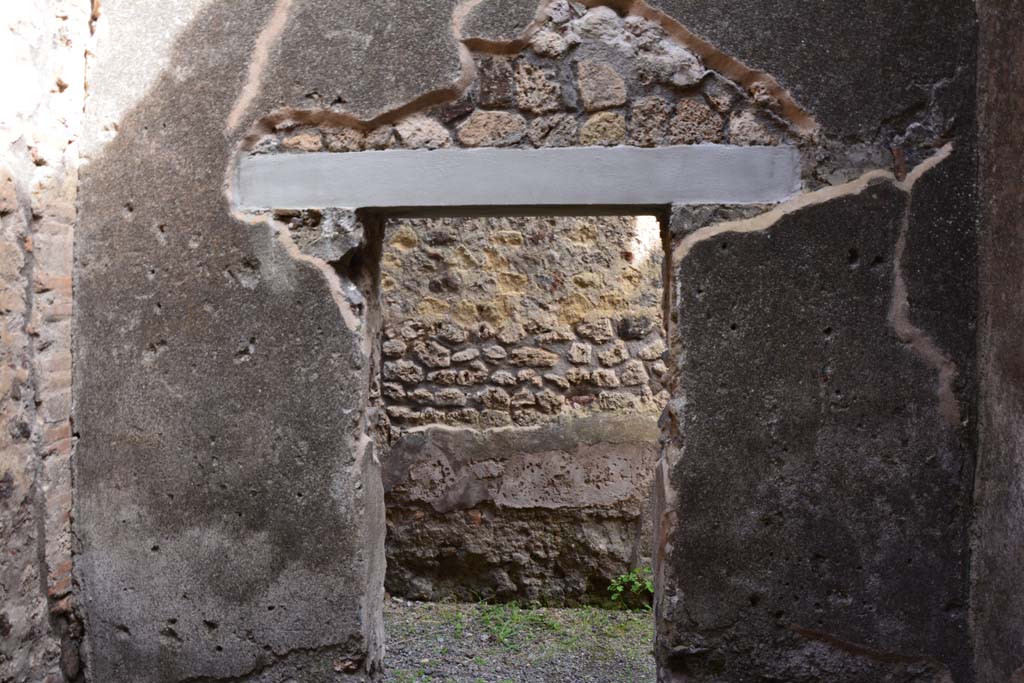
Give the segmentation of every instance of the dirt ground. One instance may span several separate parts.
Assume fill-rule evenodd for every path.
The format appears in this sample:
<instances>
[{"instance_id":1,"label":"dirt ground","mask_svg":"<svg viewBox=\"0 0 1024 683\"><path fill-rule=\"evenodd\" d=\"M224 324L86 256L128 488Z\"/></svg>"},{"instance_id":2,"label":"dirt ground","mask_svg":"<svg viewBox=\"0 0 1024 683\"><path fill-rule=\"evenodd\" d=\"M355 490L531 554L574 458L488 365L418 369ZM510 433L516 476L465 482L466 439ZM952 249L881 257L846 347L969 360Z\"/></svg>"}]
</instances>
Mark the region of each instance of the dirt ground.
<instances>
[{"instance_id":1,"label":"dirt ground","mask_svg":"<svg viewBox=\"0 0 1024 683\"><path fill-rule=\"evenodd\" d=\"M418 603L392 598L385 605L387 645L385 682L392 683L651 683L656 679L653 655L653 617L649 610L624 610L544 608L528 609L509 604Z\"/></svg>"}]
</instances>

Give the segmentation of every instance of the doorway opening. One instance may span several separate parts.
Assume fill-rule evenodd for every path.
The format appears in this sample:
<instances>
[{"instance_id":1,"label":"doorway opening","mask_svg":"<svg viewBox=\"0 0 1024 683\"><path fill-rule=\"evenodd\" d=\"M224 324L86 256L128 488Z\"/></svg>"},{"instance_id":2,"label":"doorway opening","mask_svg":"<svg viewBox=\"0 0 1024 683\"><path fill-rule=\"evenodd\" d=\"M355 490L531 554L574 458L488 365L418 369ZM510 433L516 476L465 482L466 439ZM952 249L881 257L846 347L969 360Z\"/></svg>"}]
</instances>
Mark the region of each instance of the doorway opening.
<instances>
[{"instance_id":1,"label":"doorway opening","mask_svg":"<svg viewBox=\"0 0 1024 683\"><path fill-rule=\"evenodd\" d=\"M527 624L556 620L555 631L570 632L576 616L564 607L612 608L609 618L630 643L608 641L631 676L650 666L652 518L652 487L658 451L658 420L670 394L664 311L665 252L661 222L655 215L547 215L397 218L385 220L380 276L383 320L381 398L390 422L389 445L382 463L387 517L387 589L391 622L414 618L424 624L440 611L455 610L485 638L499 639L507 619ZM389 646L388 669L403 668L409 652ZM472 603L465 613L450 603ZM527 607L554 608L524 614Z\"/></svg>"}]
</instances>

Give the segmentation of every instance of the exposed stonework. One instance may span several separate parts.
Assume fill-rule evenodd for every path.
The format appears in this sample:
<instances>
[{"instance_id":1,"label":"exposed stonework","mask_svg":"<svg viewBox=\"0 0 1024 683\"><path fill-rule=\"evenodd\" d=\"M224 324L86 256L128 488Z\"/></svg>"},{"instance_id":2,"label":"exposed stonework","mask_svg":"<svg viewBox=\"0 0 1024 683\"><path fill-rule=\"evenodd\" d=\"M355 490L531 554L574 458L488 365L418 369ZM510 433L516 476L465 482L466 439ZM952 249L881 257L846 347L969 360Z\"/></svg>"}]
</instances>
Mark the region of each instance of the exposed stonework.
<instances>
[{"instance_id":1,"label":"exposed stonework","mask_svg":"<svg viewBox=\"0 0 1024 683\"><path fill-rule=\"evenodd\" d=\"M72 491L71 369L72 247L78 188L79 138L84 94L85 53L90 41L91 3L59 0L35 0L11 4L3 16L0 61L5 74L5 93L0 108L0 368L0 536L0 680L20 683L80 681L84 670L79 650L83 633L73 592L71 519Z\"/></svg>"},{"instance_id":2,"label":"exposed stonework","mask_svg":"<svg viewBox=\"0 0 1024 683\"><path fill-rule=\"evenodd\" d=\"M647 502L653 473L655 421L668 396L660 309L662 257L658 222L650 217L440 219L392 221L386 234L382 278L385 325L382 393L392 425L392 450L384 465L389 525L387 587L392 592L406 597L476 599L482 596L572 604L606 600L609 581L650 558L643 530L651 528Z\"/></svg>"},{"instance_id":3,"label":"exposed stonework","mask_svg":"<svg viewBox=\"0 0 1024 683\"><path fill-rule=\"evenodd\" d=\"M570 218L417 219L391 222L387 230L382 270L384 314L384 390L390 416L396 425L446 424L491 427L510 425L526 426L557 419L559 415L601 411L603 402L619 400L636 411L656 415L667 400L667 387L654 365L662 357L650 350L664 347L660 318L662 258L658 222L652 217Z\"/></svg>"}]
</instances>

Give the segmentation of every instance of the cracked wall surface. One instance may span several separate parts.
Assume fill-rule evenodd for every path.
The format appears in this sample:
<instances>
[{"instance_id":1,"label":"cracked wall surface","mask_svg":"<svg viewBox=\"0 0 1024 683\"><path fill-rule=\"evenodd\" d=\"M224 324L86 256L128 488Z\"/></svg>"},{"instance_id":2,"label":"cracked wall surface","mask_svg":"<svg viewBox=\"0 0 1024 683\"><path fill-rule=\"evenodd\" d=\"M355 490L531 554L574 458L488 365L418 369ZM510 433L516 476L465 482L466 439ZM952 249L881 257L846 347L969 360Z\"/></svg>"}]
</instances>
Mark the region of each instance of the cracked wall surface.
<instances>
[{"instance_id":1,"label":"cracked wall surface","mask_svg":"<svg viewBox=\"0 0 1024 683\"><path fill-rule=\"evenodd\" d=\"M85 52L89 43L90 2L38 1L12 4L0 12L0 61L5 67L4 97L0 107L0 372L0 536L4 541L0 560L0 681L22 682L80 680L82 671L78 650L81 633L72 584L71 483L71 245L75 220L78 171L78 143L84 92Z\"/></svg>"},{"instance_id":2,"label":"cracked wall surface","mask_svg":"<svg viewBox=\"0 0 1024 683\"><path fill-rule=\"evenodd\" d=\"M1005 132L1019 130L1024 121L1024 49L1013 27L1024 21L1024 2L980 2L981 42L979 70L980 165L983 237L980 251L981 321L979 332L980 403L979 460L975 500L975 540L971 605L978 682L989 683L1021 680L1024 674L1024 560L1024 432L1020 417L1024 414L1024 364L1020 332L1024 327L1024 221L1024 201L1020 183L1024 173L1024 139Z\"/></svg>"},{"instance_id":3,"label":"cracked wall surface","mask_svg":"<svg viewBox=\"0 0 1024 683\"><path fill-rule=\"evenodd\" d=\"M555 116L584 145L631 141L641 115L619 102L614 78L595 68L610 99L590 111L581 98L544 112L554 88L575 93L580 73L543 58L592 13L600 61L621 67L614 55L644 52L622 29L653 21L654 73L671 66L646 96L691 99L711 106L718 77L738 83L736 104L803 152L805 193L834 188L880 170L893 176L788 213L761 230L704 239L675 264L669 323L680 387L662 421L670 438L659 463L659 652L662 680L974 680L967 626L967 540L975 438L974 11L970 1L852 4L799 2L711 4L685 0L615 1L616 13L553 1L544 26L531 3L174 0L160 3L110 0L70 13L95 30L81 148L84 160L78 216L54 209L55 223L35 218L24 188L2 219L13 244L53 226L53 273L69 276L66 247L75 222L75 536L79 544L72 593L85 618L84 676L95 681L325 681L374 679L380 675L384 516L378 449L386 426L375 406L378 225L364 215L334 215L328 236L310 247L279 217L234 215L226 189L239 150L368 149L389 145L430 148L439 128L459 143L470 116L486 113L474 140L534 145L525 122ZM18 641L14 676L33 681L39 666L55 674L59 638L75 652L71 618L43 616L69 589L45 596L41 577L68 556L69 485L31 486L68 472L71 435L59 378L67 373L66 288L28 283L43 261L34 247L10 251L7 354L12 377L31 377L33 364L53 355L52 403L34 388L10 391L12 484L0 470L0 505L20 512L16 571L26 577L10 632L50 634ZM522 48L532 50L520 69L536 94L521 125L513 103L466 111L464 95L477 96L491 68ZM678 207L672 224L677 247L694 231L756 216L765 207ZM977 662L990 678L1014 665L992 607L976 612L989 630ZM71 165L58 154L39 167L15 144L13 184L30 188L34 175ZM713 71L691 85L671 84L687 55L659 43L664 33ZM951 141L953 154L918 178L910 192L897 185ZM940 408L942 368L948 368L960 424ZM999 489L978 489L990 520L1002 519ZM1007 425L989 403L989 440ZM24 442L61 445L49 456ZM44 326L26 322L52 304ZM63 676L83 671L69 656ZM733 135L732 112L717 134ZM80 81L63 79L72 100Z\"/></svg>"}]
</instances>

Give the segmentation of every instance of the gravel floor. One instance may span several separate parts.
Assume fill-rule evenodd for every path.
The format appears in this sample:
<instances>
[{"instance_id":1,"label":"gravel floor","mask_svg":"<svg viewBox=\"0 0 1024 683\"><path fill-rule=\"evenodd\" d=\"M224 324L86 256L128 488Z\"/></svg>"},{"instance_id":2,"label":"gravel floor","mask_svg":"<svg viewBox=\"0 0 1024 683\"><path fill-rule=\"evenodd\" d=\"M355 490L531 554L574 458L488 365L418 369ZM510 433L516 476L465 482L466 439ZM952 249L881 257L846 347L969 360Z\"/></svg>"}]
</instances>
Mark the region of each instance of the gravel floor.
<instances>
[{"instance_id":1,"label":"gravel floor","mask_svg":"<svg viewBox=\"0 0 1024 683\"><path fill-rule=\"evenodd\" d=\"M387 644L385 682L394 683L654 683L655 671L652 652L653 618L648 610L612 611L594 608L572 609L539 608L527 609L509 605L416 603L392 598L385 605Z\"/></svg>"}]
</instances>

